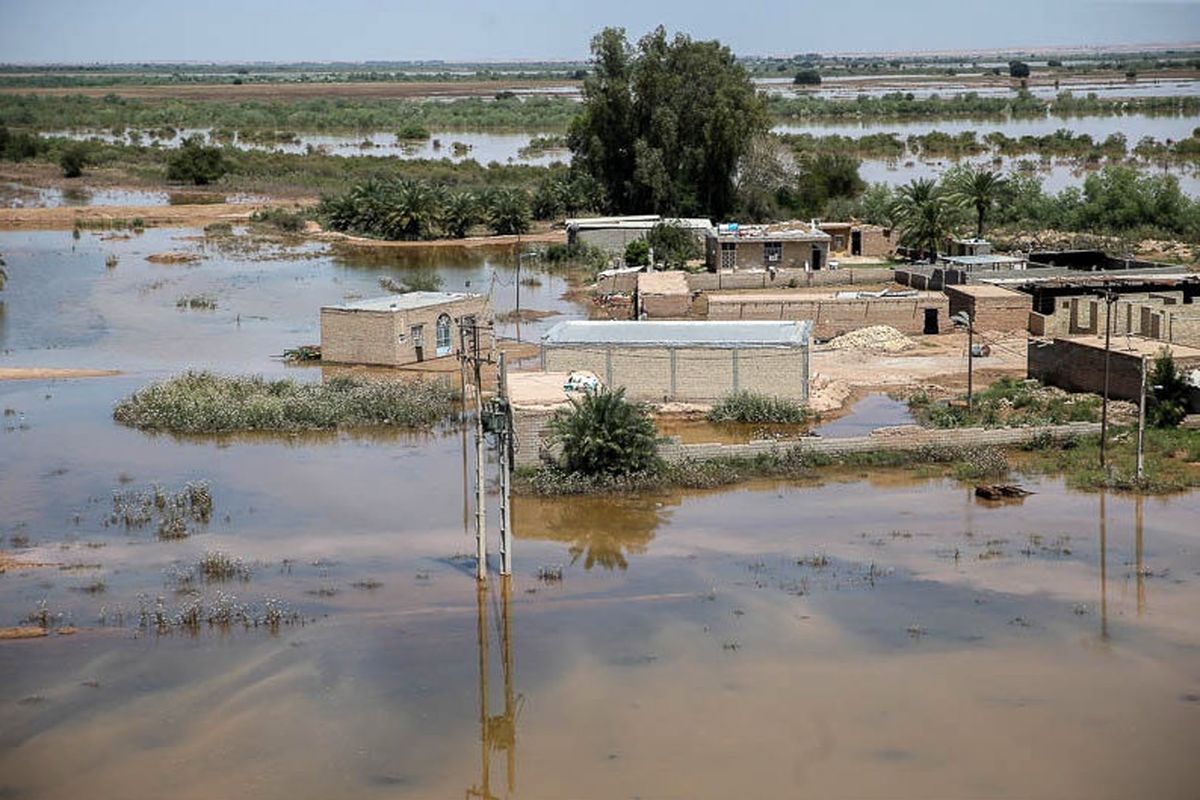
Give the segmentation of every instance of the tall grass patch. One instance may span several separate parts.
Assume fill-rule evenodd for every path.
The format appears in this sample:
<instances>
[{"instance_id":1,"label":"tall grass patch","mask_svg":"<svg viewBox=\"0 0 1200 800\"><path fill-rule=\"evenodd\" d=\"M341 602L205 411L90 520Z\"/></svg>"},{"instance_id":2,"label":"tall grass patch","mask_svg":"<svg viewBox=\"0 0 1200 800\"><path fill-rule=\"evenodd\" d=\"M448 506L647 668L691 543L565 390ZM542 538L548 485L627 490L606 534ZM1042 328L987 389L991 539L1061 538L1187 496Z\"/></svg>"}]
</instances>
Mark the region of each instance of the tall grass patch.
<instances>
[{"instance_id":1,"label":"tall grass patch","mask_svg":"<svg viewBox=\"0 0 1200 800\"><path fill-rule=\"evenodd\" d=\"M204 371L190 371L144 388L118 403L114 410L115 421L138 429L190 433L215 433L245 431L287 431L332 429L342 427L386 426L428 428L448 418L458 394L448 385L434 381L397 382L338 377L322 383L300 383L290 379L268 380L260 376L223 376Z\"/></svg>"}]
</instances>

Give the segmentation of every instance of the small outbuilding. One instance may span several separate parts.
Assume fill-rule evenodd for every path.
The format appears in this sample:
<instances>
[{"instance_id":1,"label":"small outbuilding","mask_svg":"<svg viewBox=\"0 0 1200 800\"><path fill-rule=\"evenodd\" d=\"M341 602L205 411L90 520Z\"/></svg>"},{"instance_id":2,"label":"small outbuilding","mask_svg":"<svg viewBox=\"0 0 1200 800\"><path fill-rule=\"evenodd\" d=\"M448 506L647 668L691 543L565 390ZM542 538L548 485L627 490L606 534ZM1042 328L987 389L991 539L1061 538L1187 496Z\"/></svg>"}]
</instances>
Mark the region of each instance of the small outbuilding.
<instances>
[{"instance_id":1,"label":"small outbuilding","mask_svg":"<svg viewBox=\"0 0 1200 800\"><path fill-rule=\"evenodd\" d=\"M656 402L673 401L710 403L740 389L805 402L808 398L810 322L800 321L566 321L554 326L542 339L542 369L554 372L593 371L608 388L624 388L631 399Z\"/></svg>"},{"instance_id":2,"label":"small outbuilding","mask_svg":"<svg viewBox=\"0 0 1200 800\"><path fill-rule=\"evenodd\" d=\"M995 331L1016 331L1026 329L1029 323L1029 316L1032 309L1032 297L1028 294L989 284L963 284L944 287L949 300L949 314L953 316L965 311L973 321L976 329Z\"/></svg>"},{"instance_id":3,"label":"small outbuilding","mask_svg":"<svg viewBox=\"0 0 1200 800\"><path fill-rule=\"evenodd\" d=\"M1069 391L1102 394L1105 386L1106 362L1110 398L1137 402L1140 394L1143 358L1153 361L1165 348L1170 350L1177 369L1185 373L1200 368L1200 349L1136 337L1113 337L1106 351L1105 336L1075 336L1055 338L1049 342L1033 339L1028 342L1028 377Z\"/></svg>"},{"instance_id":4,"label":"small outbuilding","mask_svg":"<svg viewBox=\"0 0 1200 800\"><path fill-rule=\"evenodd\" d=\"M451 356L458 351L460 326L472 330L477 323L480 327L480 351L490 352L492 345L490 329L492 314L487 298L476 294L444 292L411 292L336 305L323 307L320 314L322 360L328 362L388 366L403 366Z\"/></svg>"}]
</instances>

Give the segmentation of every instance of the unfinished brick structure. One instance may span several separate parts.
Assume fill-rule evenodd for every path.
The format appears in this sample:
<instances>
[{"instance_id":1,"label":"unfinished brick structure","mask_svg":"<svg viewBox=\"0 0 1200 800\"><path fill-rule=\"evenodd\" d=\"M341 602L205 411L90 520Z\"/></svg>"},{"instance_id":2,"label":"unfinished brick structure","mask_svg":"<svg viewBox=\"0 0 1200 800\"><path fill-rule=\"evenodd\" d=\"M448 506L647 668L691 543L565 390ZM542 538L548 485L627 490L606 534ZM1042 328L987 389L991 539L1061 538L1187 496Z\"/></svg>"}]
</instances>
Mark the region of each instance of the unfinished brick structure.
<instances>
[{"instance_id":1,"label":"unfinished brick structure","mask_svg":"<svg viewBox=\"0 0 1200 800\"><path fill-rule=\"evenodd\" d=\"M1104 388L1105 360L1104 336L1085 336L1068 338L1055 338L1050 342L1031 340L1028 346L1028 376L1069 391L1102 393ZM1153 358L1165 347L1163 343L1138 337L1128 339L1123 337L1112 341L1109 356L1109 397L1137 402L1140 393L1142 357ZM1185 371L1200 368L1200 349L1171 344L1170 348L1177 368Z\"/></svg>"},{"instance_id":2,"label":"unfinished brick structure","mask_svg":"<svg viewBox=\"0 0 1200 800\"><path fill-rule=\"evenodd\" d=\"M831 237L829 251L835 255L886 258L894 256L896 244L892 237L892 229L880 226L850 222L818 222L818 228Z\"/></svg>"},{"instance_id":3,"label":"unfinished brick structure","mask_svg":"<svg viewBox=\"0 0 1200 800\"><path fill-rule=\"evenodd\" d=\"M948 324L948 299L943 293L909 292L898 295L850 292L810 293L779 291L780 292L708 293L698 299L696 312L711 320L811 320L814 338L824 340L860 328L876 325L888 325L908 335L941 332Z\"/></svg>"},{"instance_id":4,"label":"unfinished brick structure","mask_svg":"<svg viewBox=\"0 0 1200 800\"><path fill-rule=\"evenodd\" d=\"M542 338L542 369L552 372L593 371L608 388L624 388L629 398L644 401L672 401L712 402L740 389L805 402L808 396L810 326L805 322L606 321L571 321L559 323Z\"/></svg>"},{"instance_id":5,"label":"unfinished brick structure","mask_svg":"<svg viewBox=\"0 0 1200 800\"><path fill-rule=\"evenodd\" d=\"M649 319L663 319L680 318L690 315L692 300L686 274L681 271L643 272L637 274L636 294L637 298L637 317Z\"/></svg>"},{"instance_id":6,"label":"unfinished brick structure","mask_svg":"<svg viewBox=\"0 0 1200 800\"><path fill-rule=\"evenodd\" d=\"M459 350L459 321L472 318L482 325L492 323L491 309L485 296L472 294L439 292L412 292L322 308L320 314L322 360L328 362L388 366L402 366L450 356ZM492 344L490 334L481 331L481 350L490 352Z\"/></svg>"},{"instance_id":7,"label":"unfinished brick structure","mask_svg":"<svg viewBox=\"0 0 1200 800\"><path fill-rule=\"evenodd\" d=\"M1158 291L1143 293L1122 294L1112 304L1112 335L1117 336L1135 335L1168 343L1200 348L1200 305L1189 302L1182 291ZM1053 310L1049 313L1030 312L1029 317L1029 330L1036 336L1051 336L1104 335L1109 305L1103 300L1094 296L1053 298Z\"/></svg>"},{"instance_id":8,"label":"unfinished brick structure","mask_svg":"<svg viewBox=\"0 0 1200 800\"><path fill-rule=\"evenodd\" d=\"M1032 305L1032 299L1030 295L996 286L985 284L966 284L955 286L947 286L945 292L949 300L949 312L951 316L965 311L974 322L976 329L995 331L1017 331L1026 329Z\"/></svg>"}]
</instances>

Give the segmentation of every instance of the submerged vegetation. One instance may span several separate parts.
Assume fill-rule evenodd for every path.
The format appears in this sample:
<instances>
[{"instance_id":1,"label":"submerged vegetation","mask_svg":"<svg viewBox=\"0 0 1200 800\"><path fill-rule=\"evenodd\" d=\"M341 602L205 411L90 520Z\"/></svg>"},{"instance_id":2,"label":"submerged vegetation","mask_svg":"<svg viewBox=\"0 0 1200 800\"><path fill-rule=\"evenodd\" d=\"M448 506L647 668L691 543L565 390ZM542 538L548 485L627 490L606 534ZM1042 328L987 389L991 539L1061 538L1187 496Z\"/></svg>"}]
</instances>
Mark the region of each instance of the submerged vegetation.
<instances>
[{"instance_id":1,"label":"submerged vegetation","mask_svg":"<svg viewBox=\"0 0 1200 800\"><path fill-rule=\"evenodd\" d=\"M529 493L543 495L609 494L651 492L675 488L708 489L731 485L754 478L816 479L824 468L911 468L965 480L1001 479L1009 472L1008 460L1003 450L993 447L928 446L913 450L883 450L867 452L828 454L799 445L749 457L723 457L705 460L689 459L678 462L655 461L638 470L589 474L570 470L559 464L551 464L519 474L518 486Z\"/></svg>"},{"instance_id":2,"label":"submerged vegetation","mask_svg":"<svg viewBox=\"0 0 1200 800\"><path fill-rule=\"evenodd\" d=\"M908 398L908 405L915 418L923 424L938 428L1027 426L1099 421L1101 412L1101 398L1091 394L1076 394L1041 385L1038 381L1003 377L975 394L972 408L968 409L965 398L959 398L953 403L933 401L926 392L918 392Z\"/></svg>"},{"instance_id":3,"label":"submerged vegetation","mask_svg":"<svg viewBox=\"0 0 1200 800\"><path fill-rule=\"evenodd\" d=\"M434 381L375 381L341 376L322 383L300 383L291 379L267 380L260 376L222 376L207 372L190 371L141 390L118 403L113 413L115 421L139 429L183 433L216 433L242 431L291 431L363 426L431 427L449 417L457 393L445 383Z\"/></svg>"},{"instance_id":4,"label":"submerged vegetation","mask_svg":"<svg viewBox=\"0 0 1200 800\"><path fill-rule=\"evenodd\" d=\"M731 422L736 423L800 424L809 420L811 414L804 405L792 400L770 396L747 390L742 390L726 396L711 408L707 415L708 420L715 423Z\"/></svg>"}]
</instances>

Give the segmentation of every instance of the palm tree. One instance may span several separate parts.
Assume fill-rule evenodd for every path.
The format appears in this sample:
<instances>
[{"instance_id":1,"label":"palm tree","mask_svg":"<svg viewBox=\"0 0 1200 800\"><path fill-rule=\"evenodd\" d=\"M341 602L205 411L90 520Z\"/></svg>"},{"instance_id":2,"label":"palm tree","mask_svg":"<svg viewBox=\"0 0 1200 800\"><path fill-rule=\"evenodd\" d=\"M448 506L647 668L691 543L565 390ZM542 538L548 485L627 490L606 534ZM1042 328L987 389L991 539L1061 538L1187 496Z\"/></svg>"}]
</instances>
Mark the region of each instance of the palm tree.
<instances>
[{"instance_id":1,"label":"palm tree","mask_svg":"<svg viewBox=\"0 0 1200 800\"><path fill-rule=\"evenodd\" d=\"M927 248L931 258L936 258L939 245L950 229L950 211L946 195L933 179L918 178L899 188L893 212L901 231L901 242L910 247Z\"/></svg>"},{"instance_id":2,"label":"palm tree","mask_svg":"<svg viewBox=\"0 0 1200 800\"><path fill-rule=\"evenodd\" d=\"M530 224L530 212L528 195L524 190L513 188L499 188L489 192L484 201L486 208L486 216L489 225L496 234L520 234L528 231Z\"/></svg>"},{"instance_id":3,"label":"palm tree","mask_svg":"<svg viewBox=\"0 0 1200 800\"><path fill-rule=\"evenodd\" d=\"M573 401L571 408L558 411L550 422L554 438L562 447L563 467L569 472L592 476L614 476L631 474L653 468L658 463L655 426L644 407L625 400L624 389L612 391L604 389Z\"/></svg>"},{"instance_id":4,"label":"palm tree","mask_svg":"<svg viewBox=\"0 0 1200 800\"><path fill-rule=\"evenodd\" d=\"M441 215L443 199L441 191L422 181L410 180L401 180L396 182L390 194L383 230L387 237L393 239L416 240L428 238L431 230Z\"/></svg>"},{"instance_id":5,"label":"palm tree","mask_svg":"<svg viewBox=\"0 0 1200 800\"><path fill-rule=\"evenodd\" d=\"M982 168L978 169L967 169L958 173L949 183L950 198L966 207L973 207L977 216L976 238L983 238L986 217L998 201L1008 181L999 172Z\"/></svg>"},{"instance_id":6,"label":"palm tree","mask_svg":"<svg viewBox=\"0 0 1200 800\"><path fill-rule=\"evenodd\" d=\"M447 195L442 212L442 226L449 237L460 238L465 237L470 228L478 222L480 217L479 201L471 192L456 192Z\"/></svg>"}]
</instances>

